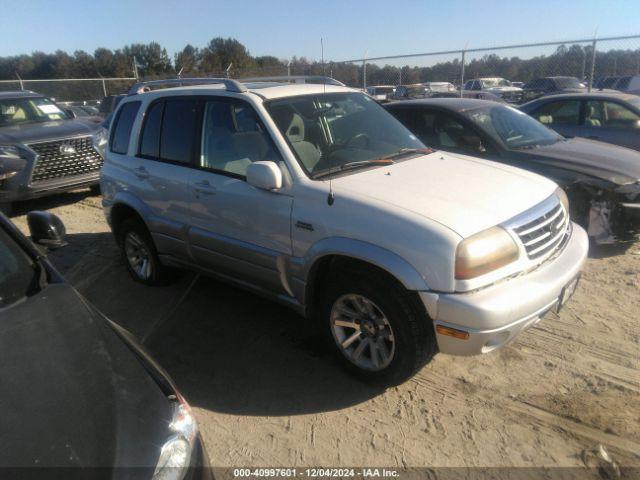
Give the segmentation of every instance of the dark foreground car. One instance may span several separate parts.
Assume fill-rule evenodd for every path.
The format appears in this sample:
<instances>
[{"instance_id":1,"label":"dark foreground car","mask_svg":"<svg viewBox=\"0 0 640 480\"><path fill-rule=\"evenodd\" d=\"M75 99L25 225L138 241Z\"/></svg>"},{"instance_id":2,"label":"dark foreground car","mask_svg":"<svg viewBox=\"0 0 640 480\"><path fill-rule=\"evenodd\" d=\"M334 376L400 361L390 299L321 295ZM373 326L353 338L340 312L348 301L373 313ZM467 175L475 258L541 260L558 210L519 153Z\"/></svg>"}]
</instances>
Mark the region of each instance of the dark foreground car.
<instances>
[{"instance_id":1,"label":"dark foreground car","mask_svg":"<svg viewBox=\"0 0 640 480\"><path fill-rule=\"evenodd\" d=\"M525 104L518 108L554 130L566 137L583 137L640 150L640 96L620 93L593 92L580 94L566 94L541 98Z\"/></svg>"},{"instance_id":2,"label":"dark foreground car","mask_svg":"<svg viewBox=\"0 0 640 480\"><path fill-rule=\"evenodd\" d=\"M77 291L64 281L47 260L4 216L0 214L0 350L3 356L0 364L1 404L5 413L0 419L0 469L6 478L14 478L14 473L29 478L37 477L94 478L210 478L210 470L190 407L177 391L172 381L126 331L109 320L87 302ZM52 247L61 245L64 227L58 218L45 212L31 212L29 222L34 241Z\"/></svg>"},{"instance_id":3,"label":"dark foreground car","mask_svg":"<svg viewBox=\"0 0 640 480\"><path fill-rule=\"evenodd\" d=\"M465 99L427 99L390 104L385 107L412 131L426 145L443 150L482 157L532 171L551 178L564 188L571 201L571 215L576 222L586 227L590 236L598 243L608 243L616 239L626 239L636 234L640 228L640 153L624 148L585 139L566 139L517 109L493 102Z\"/></svg>"},{"instance_id":4,"label":"dark foreground car","mask_svg":"<svg viewBox=\"0 0 640 480\"><path fill-rule=\"evenodd\" d=\"M98 191L99 172L103 162L103 154L107 139L107 132L100 125L75 118L47 98L33 92L0 92L0 208L6 212L10 211L11 202L53 194L83 187L92 187Z\"/></svg>"}]
</instances>

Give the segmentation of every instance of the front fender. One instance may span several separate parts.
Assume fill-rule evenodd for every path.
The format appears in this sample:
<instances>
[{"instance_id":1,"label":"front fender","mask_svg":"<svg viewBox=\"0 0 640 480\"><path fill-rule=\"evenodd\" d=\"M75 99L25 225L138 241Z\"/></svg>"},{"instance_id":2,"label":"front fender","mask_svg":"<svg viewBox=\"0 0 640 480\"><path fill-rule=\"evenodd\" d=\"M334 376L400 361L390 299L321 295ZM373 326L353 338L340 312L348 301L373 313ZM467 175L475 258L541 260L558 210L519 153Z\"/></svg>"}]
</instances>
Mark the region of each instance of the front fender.
<instances>
[{"instance_id":1,"label":"front fender","mask_svg":"<svg viewBox=\"0 0 640 480\"><path fill-rule=\"evenodd\" d=\"M309 248L304 257L292 258L291 266L292 287L296 296L301 303L305 304L306 286L312 278L316 268L324 257L336 255L357 259L371 264L387 272L397 279L408 290L422 291L430 289L426 280L410 263L394 252L364 241L341 237L331 237L322 239Z\"/></svg>"}]
</instances>

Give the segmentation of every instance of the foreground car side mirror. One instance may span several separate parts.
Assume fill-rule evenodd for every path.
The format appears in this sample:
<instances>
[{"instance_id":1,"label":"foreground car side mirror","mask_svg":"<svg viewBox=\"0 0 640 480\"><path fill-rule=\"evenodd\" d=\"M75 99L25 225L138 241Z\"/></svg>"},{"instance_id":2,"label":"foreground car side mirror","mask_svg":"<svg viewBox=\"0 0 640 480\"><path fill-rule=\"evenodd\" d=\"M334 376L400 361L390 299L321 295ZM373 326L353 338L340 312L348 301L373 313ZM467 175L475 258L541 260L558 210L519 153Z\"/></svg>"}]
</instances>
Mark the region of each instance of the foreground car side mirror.
<instances>
[{"instance_id":1,"label":"foreground car side mirror","mask_svg":"<svg viewBox=\"0 0 640 480\"><path fill-rule=\"evenodd\" d=\"M66 245L64 238L66 233L66 229L61 219L55 215L49 212L39 211L28 212L27 219L32 241L37 244L52 249L60 248Z\"/></svg>"},{"instance_id":2,"label":"foreground car side mirror","mask_svg":"<svg viewBox=\"0 0 640 480\"><path fill-rule=\"evenodd\" d=\"M266 190L276 190L282 188L282 172L276 163L272 161L258 161L250 164L247 169L247 182L254 187Z\"/></svg>"}]
</instances>

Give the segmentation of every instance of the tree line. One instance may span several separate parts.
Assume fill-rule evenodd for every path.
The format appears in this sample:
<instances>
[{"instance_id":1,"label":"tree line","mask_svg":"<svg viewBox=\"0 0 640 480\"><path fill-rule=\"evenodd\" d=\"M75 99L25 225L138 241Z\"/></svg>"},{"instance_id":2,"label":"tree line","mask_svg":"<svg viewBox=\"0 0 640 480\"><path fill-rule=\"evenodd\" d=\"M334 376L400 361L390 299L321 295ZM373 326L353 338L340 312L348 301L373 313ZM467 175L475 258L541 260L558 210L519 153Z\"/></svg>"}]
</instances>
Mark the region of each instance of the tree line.
<instances>
[{"instance_id":1,"label":"tree line","mask_svg":"<svg viewBox=\"0 0 640 480\"><path fill-rule=\"evenodd\" d=\"M115 50L99 47L92 54L81 50L70 53L58 50L53 53L37 52L14 56L0 57L0 80L32 79L118 77L163 78L175 76L228 76L238 78L270 75L330 75L352 86L384 84L413 83L429 81L446 81L460 83L462 67L460 56L428 66L396 66L367 63L366 68L360 63L320 62L302 57L280 59L274 56L252 56L246 47L236 39L215 37L203 47L188 45L171 57L158 42L131 44ZM559 45L553 53L526 59L515 56L503 56L493 53L465 61L465 78L496 76L516 81L527 81L535 77L551 75L568 75L581 78L589 75L591 70L592 46ZM594 77L640 73L640 48L603 50L600 46L596 53ZM56 90L65 92L59 97L72 97L95 96L98 86L78 85L72 88L58 85ZM121 90L126 88L125 84L111 84L109 90ZM41 87L51 88L51 85L35 84ZM24 88L35 89L32 84Z\"/></svg>"}]
</instances>

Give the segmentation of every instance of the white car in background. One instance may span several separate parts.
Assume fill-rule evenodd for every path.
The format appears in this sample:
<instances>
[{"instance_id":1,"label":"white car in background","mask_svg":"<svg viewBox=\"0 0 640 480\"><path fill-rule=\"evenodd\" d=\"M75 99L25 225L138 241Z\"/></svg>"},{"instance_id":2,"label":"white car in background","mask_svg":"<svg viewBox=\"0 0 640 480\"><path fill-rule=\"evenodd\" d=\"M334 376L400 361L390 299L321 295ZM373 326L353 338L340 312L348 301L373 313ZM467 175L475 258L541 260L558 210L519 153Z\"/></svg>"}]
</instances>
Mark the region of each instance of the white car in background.
<instances>
[{"instance_id":1,"label":"white car in background","mask_svg":"<svg viewBox=\"0 0 640 480\"><path fill-rule=\"evenodd\" d=\"M463 88L464 90L485 91L489 92L495 95L509 103L517 103L521 101L523 92L522 88L513 86L509 80L499 77L483 77L466 81Z\"/></svg>"},{"instance_id":2,"label":"white car in background","mask_svg":"<svg viewBox=\"0 0 640 480\"><path fill-rule=\"evenodd\" d=\"M367 94L337 84L242 83L227 79L180 79L173 84L201 83L135 94L147 87L164 86L172 81L158 81L134 86L115 113L101 182L105 212L132 278L150 286L167 280L170 266L186 268L216 277L281 302L317 324L341 362L361 378L395 384L410 377L437 352L464 355L487 353L508 343L550 311L560 308L574 292L589 246L585 231L570 221L567 197L554 183L536 174L474 157L430 150Z\"/></svg>"},{"instance_id":3,"label":"white car in background","mask_svg":"<svg viewBox=\"0 0 640 480\"><path fill-rule=\"evenodd\" d=\"M424 85L430 92L442 93L455 92L457 91L456 87L452 83L448 82L425 82Z\"/></svg>"}]
</instances>

